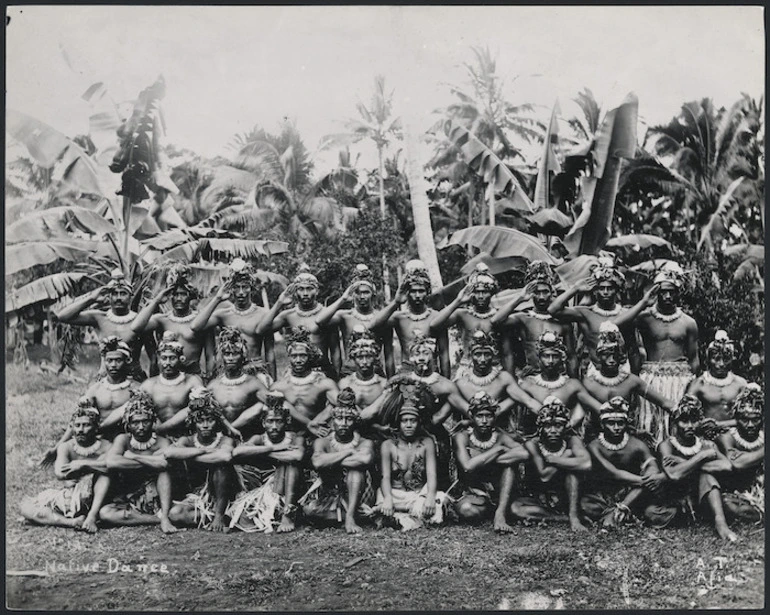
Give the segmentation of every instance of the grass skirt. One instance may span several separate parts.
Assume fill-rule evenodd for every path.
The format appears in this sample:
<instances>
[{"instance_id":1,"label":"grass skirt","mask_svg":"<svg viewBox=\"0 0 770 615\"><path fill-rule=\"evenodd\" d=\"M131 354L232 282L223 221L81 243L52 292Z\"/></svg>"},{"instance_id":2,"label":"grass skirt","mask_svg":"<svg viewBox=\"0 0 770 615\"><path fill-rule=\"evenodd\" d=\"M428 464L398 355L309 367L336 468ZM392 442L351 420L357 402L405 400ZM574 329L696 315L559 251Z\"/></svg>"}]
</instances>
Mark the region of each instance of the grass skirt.
<instances>
[{"instance_id":1,"label":"grass skirt","mask_svg":"<svg viewBox=\"0 0 770 615\"><path fill-rule=\"evenodd\" d=\"M688 384L694 377L686 360L674 362L644 362L639 375L646 385L674 403L678 403L685 393ZM641 431L651 433L658 444L669 435L669 415L665 410L656 406L643 397L639 396L639 405L636 428Z\"/></svg>"},{"instance_id":2,"label":"grass skirt","mask_svg":"<svg viewBox=\"0 0 770 615\"><path fill-rule=\"evenodd\" d=\"M32 501L32 505L36 511L44 509L48 509L67 518L73 518L86 514L93 500L94 474L86 474L76 481L69 481L64 487L46 489L39 493Z\"/></svg>"},{"instance_id":3,"label":"grass skirt","mask_svg":"<svg viewBox=\"0 0 770 615\"><path fill-rule=\"evenodd\" d=\"M437 491L435 499L436 503L435 511L431 518L426 520L418 514L427 497L427 484L419 491L411 491L393 488L392 495L394 510L393 518L403 531L407 531L420 527L425 523L432 525L440 525L444 520L446 507L449 502L445 492ZM379 488L376 494L376 503L372 510L373 515L381 515L381 507L385 497Z\"/></svg>"}]
</instances>

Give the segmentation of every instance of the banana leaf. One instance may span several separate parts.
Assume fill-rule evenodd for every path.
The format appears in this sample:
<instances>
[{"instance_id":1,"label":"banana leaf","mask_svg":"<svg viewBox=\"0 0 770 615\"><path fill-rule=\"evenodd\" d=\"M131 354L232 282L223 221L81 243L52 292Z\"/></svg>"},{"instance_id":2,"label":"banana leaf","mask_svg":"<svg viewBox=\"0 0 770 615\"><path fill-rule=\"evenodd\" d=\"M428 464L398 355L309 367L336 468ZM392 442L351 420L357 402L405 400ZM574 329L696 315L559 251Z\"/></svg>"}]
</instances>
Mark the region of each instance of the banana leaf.
<instances>
[{"instance_id":1,"label":"banana leaf","mask_svg":"<svg viewBox=\"0 0 770 615\"><path fill-rule=\"evenodd\" d=\"M606 244L606 248L621 248L644 249L651 247L665 247L670 248L671 244L666 240L658 236L646 234L629 234L613 238L608 240Z\"/></svg>"},{"instance_id":2,"label":"banana leaf","mask_svg":"<svg viewBox=\"0 0 770 615\"><path fill-rule=\"evenodd\" d=\"M85 260L89 254L94 253L105 242L96 242L70 239L66 240L42 242L24 242L6 246L5 259L5 272L6 276L10 275L37 265L48 264L60 259L75 262Z\"/></svg>"},{"instance_id":3,"label":"banana leaf","mask_svg":"<svg viewBox=\"0 0 770 615\"><path fill-rule=\"evenodd\" d=\"M9 312L19 310L29 305L47 300L55 301L66 295L70 294L78 282L89 275L79 272L65 272L53 274L39 278L13 291L6 295L5 311Z\"/></svg>"},{"instance_id":4,"label":"banana leaf","mask_svg":"<svg viewBox=\"0 0 770 615\"><path fill-rule=\"evenodd\" d=\"M712 235L719 236L723 235L726 231L728 224L728 217L731 209L740 203L733 202L732 196L745 177L741 176L736 179L730 184L725 192L720 199L718 206L703 229L697 247L699 250L705 245L710 248L713 248L713 242Z\"/></svg>"},{"instance_id":5,"label":"banana leaf","mask_svg":"<svg viewBox=\"0 0 770 615\"><path fill-rule=\"evenodd\" d=\"M8 244L33 241L44 241L56 238L70 238L71 234L67 227L72 230L95 235L104 235L110 233L117 232L117 228L103 217L91 210L76 206L66 206L37 211L29 215L24 216L6 228L6 240Z\"/></svg>"},{"instance_id":6,"label":"banana leaf","mask_svg":"<svg viewBox=\"0 0 770 615\"><path fill-rule=\"evenodd\" d=\"M519 256L530 261L541 260L554 265L562 261L554 258L536 238L520 231L500 227L484 226L474 226L452 233L446 245L461 245L466 246L470 245L488 253L493 257Z\"/></svg>"}]
</instances>

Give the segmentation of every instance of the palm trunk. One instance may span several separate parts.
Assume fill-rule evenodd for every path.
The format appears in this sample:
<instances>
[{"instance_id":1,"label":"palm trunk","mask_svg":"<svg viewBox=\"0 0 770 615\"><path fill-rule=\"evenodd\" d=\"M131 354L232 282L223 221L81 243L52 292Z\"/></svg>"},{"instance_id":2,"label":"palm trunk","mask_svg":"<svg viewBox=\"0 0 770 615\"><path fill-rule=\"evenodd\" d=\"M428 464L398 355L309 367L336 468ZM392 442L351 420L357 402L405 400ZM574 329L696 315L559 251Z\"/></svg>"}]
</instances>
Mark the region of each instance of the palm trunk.
<instances>
[{"instance_id":1,"label":"palm trunk","mask_svg":"<svg viewBox=\"0 0 770 615\"><path fill-rule=\"evenodd\" d=\"M443 284L439 267L433 235L429 209L429 201L427 195L428 186L424 177L423 166L417 158L418 154L417 140L410 123L407 118L403 117L403 129L406 158L406 171L409 184L416 239L419 257L427 268L434 290L441 288Z\"/></svg>"},{"instance_id":2,"label":"palm trunk","mask_svg":"<svg viewBox=\"0 0 770 615\"><path fill-rule=\"evenodd\" d=\"M473 211L475 203L475 194L476 188L475 179L472 175L470 179L470 184L468 192L468 203L467 226L469 228L473 226ZM469 244L466 249L468 257L472 259L473 253L473 247Z\"/></svg>"},{"instance_id":3,"label":"palm trunk","mask_svg":"<svg viewBox=\"0 0 770 615\"><path fill-rule=\"evenodd\" d=\"M379 196L381 217L384 221L386 217L386 209L384 193L384 170L382 146L378 144L379 182ZM391 290L389 280L389 273L388 266L385 254L383 252L381 259L383 271L383 283L385 299L389 303L391 299Z\"/></svg>"},{"instance_id":4,"label":"palm trunk","mask_svg":"<svg viewBox=\"0 0 770 615\"><path fill-rule=\"evenodd\" d=\"M495 198L494 191L489 190L490 193L488 197L489 215L489 222L490 226L495 226Z\"/></svg>"}]
</instances>

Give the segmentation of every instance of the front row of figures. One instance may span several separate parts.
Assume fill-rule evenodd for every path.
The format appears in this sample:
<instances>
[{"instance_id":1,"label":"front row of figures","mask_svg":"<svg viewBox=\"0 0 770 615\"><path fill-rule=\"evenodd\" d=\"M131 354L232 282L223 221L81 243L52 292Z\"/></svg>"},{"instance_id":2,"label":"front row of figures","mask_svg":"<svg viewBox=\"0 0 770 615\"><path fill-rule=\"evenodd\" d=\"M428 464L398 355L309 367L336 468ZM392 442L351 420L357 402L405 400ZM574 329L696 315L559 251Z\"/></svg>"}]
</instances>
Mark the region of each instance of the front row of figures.
<instances>
[{"instance_id":1,"label":"front row of figures","mask_svg":"<svg viewBox=\"0 0 770 615\"><path fill-rule=\"evenodd\" d=\"M218 338L221 373L204 387L200 375L184 372L184 346L168 332L158 346L160 374L139 383L130 378L131 350L118 336L104 339L100 345L106 374L89 388L55 449L55 474L65 485L23 500L21 512L32 523L68 526L95 533L98 525L158 524L165 533L183 525L219 530L291 532L299 521L311 524L343 523L349 533L358 533L362 519L406 529L453 520L472 522L492 516L495 531L510 532L510 522L564 520L577 531L592 523L611 527L632 520L663 528L700 514L711 520L721 538L736 540L728 520L763 521L764 394L758 385L744 383L718 415L708 408L699 378L676 403L650 391L640 377L618 369L625 360L618 330L605 325L596 340L594 369L581 381L562 374L566 351L559 336L546 330L535 346L541 371L517 380L497 364L493 336L477 330L470 342L470 361L452 382L435 371L436 342L417 334L409 346L411 369L388 380L374 372L381 348L367 329L356 329L348 344L355 371L336 382L319 370L318 350L305 330L295 330L287 344L290 368L278 381L246 365L248 346L237 330L224 327ZM661 407L667 435L659 439L639 428L639 421L628 400L639 394ZM726 349L722 334L708 350L715 356Z\"/></svg>"}]
</instances>

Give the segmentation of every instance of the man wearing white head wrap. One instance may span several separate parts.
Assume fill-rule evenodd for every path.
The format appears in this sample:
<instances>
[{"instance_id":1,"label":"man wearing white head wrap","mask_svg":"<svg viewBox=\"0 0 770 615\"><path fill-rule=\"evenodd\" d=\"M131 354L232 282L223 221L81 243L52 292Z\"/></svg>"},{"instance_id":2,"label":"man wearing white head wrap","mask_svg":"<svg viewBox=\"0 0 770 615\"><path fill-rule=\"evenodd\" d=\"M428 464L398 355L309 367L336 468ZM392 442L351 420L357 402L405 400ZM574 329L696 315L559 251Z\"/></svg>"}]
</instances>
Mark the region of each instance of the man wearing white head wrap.
<instances>
[{"instance_id":1,"label":"man wearing white head wrap","mask_svg":"<svg viewBox=\"0 0 770 615\"><path fill-rule=\"evenodd\" d=\"M377 313L370 325L371 329L387 338L389 330L395 331L400 344L402 365L406 362L407 353L417 333L425 337L430 337L430 322L437 312L428 305L432 288L427 269L420 260L411 260L405 266L405 275L392 301ZM438 372L448 378L452 375L448 349L448 339L445 332L436 338L437 346Z\"/></svg>"},{"instance_id":2,"label":"man wearing white head wrap","mask_svg":"<svg viewBox=\"0 0 770 615\"><path fill-rule=\"evenodd\" d=\"M647 356L639 375L647 385L669 400L678 400L683 396L690 381L699 370L698 347L698 325L692 317L684 313L678 305L684 278L684 271L677 264L670 264L657 273L650 288L636 305L612 319L620 329L633 322L641 336ZM637 428L652 434L659 443L669 432L668 415L642 398L639 409Z\"/></svg>"},{"instance_id":3,"label":"man wearing white head wrap","mask_svg":"<svg viewBox=\"0 0 770 615\"><path fill-rule=\"evenodd\" d=\"M190 329L197 334L208 334L221 327L230 327L238 330L246 343L246 360L257 362L259 369L269 371L271 379L277 377L272 330L259 328L267 317L269 311L253 302L252 295L258 290L260 283L252 266L241 258L235 258L230 264L227 277L220 286L211 301L201 308L190 324ZM216 367L216 352L207 353L207 372L214 375ZM228 302L225 306L219 307L222 302ZM272 382L268 376L267 386Z\"/></svg>"}]
</instances>

